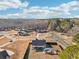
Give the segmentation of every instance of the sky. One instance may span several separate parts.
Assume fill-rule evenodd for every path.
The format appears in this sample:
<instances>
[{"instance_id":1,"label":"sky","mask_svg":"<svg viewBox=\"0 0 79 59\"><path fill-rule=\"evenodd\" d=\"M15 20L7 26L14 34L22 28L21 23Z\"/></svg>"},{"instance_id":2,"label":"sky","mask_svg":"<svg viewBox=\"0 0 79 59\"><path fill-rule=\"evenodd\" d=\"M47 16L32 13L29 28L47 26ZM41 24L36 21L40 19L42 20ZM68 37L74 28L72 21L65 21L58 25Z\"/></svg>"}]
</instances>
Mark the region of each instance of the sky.
<instances>
[{"instance_id":1,"label":"sky","mask_svg":"<svg viewBox=\"0 0 79 59\"><path fill-rule=\"evenodd\" d=\"M52 18L79 18L79 0L0 0L0 18L10 19L9 18L15 19L19 18L28 19L45 19L49 18L47 19Z\"/></svg>"}]
</instances>

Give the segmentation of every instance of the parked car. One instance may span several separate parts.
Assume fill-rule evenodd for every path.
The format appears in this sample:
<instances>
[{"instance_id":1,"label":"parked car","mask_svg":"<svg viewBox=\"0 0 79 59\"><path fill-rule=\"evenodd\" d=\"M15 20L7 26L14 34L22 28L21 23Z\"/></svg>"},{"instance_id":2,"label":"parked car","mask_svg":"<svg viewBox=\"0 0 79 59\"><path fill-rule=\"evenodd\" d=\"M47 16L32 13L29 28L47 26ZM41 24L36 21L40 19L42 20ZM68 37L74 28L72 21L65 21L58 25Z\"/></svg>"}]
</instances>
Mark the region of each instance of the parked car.
<instances>
[{"instance_id":1,"label":"parked car","mask_svg":"<svg viewBox=\"0 0 79 59\"><path fill-rule=\"evenodd\" d=\"M58 53L52 48L45 48L43 52L48 54L55 55Z\"/></svg>"}]
</instances>

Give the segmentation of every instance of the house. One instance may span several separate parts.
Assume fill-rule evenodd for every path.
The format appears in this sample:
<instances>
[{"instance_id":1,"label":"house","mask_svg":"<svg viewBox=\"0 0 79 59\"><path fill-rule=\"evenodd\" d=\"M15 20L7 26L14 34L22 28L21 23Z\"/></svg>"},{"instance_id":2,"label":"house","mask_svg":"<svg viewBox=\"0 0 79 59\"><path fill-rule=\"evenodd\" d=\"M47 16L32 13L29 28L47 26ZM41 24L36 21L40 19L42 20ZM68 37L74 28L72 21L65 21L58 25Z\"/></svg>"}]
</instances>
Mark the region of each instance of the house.
<instances>
[{"instance_id":1,"label":"house","mask_svg":"<svg viewBox=\"0 0 79 59\"><path fill-rule=\"evenodd\" d=\"M23 31L19 31L18 34L21 36L28 36L29 35L26 31L22 30Z\"/></svg>"},{"instance_id":2,"label":"house","mask_svg":"<svg viewBox=\"0 0 79 59\"><path fill-rule=\"evenodd\" d=\"M43 49L44 49L46 45L46 41L44 40L40 40L36 39L38 40L32 40L32 48L37 51L43 51Z\"/></svg>"},{"instance_id":3,"label":"house","mask_svg":"<svg viewBox=\"0 0 79 59\"><path fill-rule=\"evenodd\" d=\"M2 51L0 53L0 59L10 59L10 57L7 52L6 50Z\"/></svg>"},{"instance_id":4,"label":"house","mask_svg":"<svg viewBox=\"0 0 79 59\"><path fill-rule=\"evenodd\" d=\"M10 58L14 53L11 51L3 49L0 48L0 59L10 59Z\"/></svg>"}]
</instances>

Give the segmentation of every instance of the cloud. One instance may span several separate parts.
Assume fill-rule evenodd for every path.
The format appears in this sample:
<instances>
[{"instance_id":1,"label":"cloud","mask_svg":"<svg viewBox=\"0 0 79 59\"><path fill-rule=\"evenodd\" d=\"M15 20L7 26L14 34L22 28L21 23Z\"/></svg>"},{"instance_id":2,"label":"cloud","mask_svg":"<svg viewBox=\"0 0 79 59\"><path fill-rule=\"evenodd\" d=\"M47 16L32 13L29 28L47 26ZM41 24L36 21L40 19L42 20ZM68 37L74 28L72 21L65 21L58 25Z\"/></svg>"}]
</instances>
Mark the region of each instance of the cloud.
<instances>
[{"instance_id":1,"label":"cloud","mask_svg":"<svg viewBox=\"0 0 79 59\"><path fill-rule=\"evenodd\" d=\"M28 8L24 8L28 6L28 2L27 1L23 3L21 1L17 0L4 0L4 3L2 0L3 3L0 2L0 6L1 8L0 9L5 9L3 8L7 9L5 8L12 8L10 7L15 8L22 8L23 9L22 13L18 13L8 14L7 13L6 18L31 18L29 19L34 18L34 19L39 18L39 19L42 18L42 19L47 18L60 17L65 17L63 18L68 17L72 17L72 13L69 11L78 10L79 8L79 3L78 5L79 1L73 1L66 3L64 3L58 6L54 7L47 7L33 6ZM6 4L6 2L7 2L7 3ZM74 16L73 15L73 17L74 17Z\"/></svg>"},{"instance_id":2,"label":"cloud","mask_svg":"<svg viewBox=\"0 0 79 59\"><path fill-rule=\"evenodd\" d=\"M34 6L29 8L28 10L28 14L31 14L32 18L33 16L36 18L47 18L60 17L72 17L71 12L69 11L78 10L79 8L79 3L78 5L79 1L72 1L70 2L61 4L61 5L54 7L44 7ZM37 17L35 17L35 16L36 16Z\"/></svg>"},{"instance_id":3,"label":"cloud","mask_svg":"<svg viewBox=\"0 0 79 59\"><path fill-rule=\"evenodd\" d=\"M61 14L62 13L66 13L64 14L70 15L70 11L72 10L76 10L79 9L79 1L70 1L72 2L61 4L60 6L54 7L52 9L53 11Z\"/></svg>"},{"instance_id":4,"label":"cloud","mask_svg":"<svg viewBox=\"0 0 79 59\"><path fill-rule=\"evenodd\" d=\"M77 15L73 17L78 18L79 18L79 15Z\"/></svg>"},{"instance_id":5,"label":"cloud","mask_svg":"<svg viewBox=\"0 0 79 59\"><path fill-rule=\"evenodd\" d=\"M9 8L18 8L27 7L28 6L28 2L26 0L23 4L20 0L0 0L0 10L3 10Z\"/></svg>"},{"instance_id":6,"label":"cloud","mask_svg":"<svg viewBox=\"0 0 79 59\"><path fill-rule=\"evenodd\" d=\"M28 14L30 19L31 17L34 18L47 18L60 17L72 17L71 13L69 12L73 10L78 10L79 8L79 3L78 5L79 1L70 1L72 2L64 3L56 7L43 7L35 6L28 8L30 9L25 10L27 9L24 10L28 12L26 13L28 17ZM25 12L24 11L24 13L25 13Z\"/></svg>"},{"instance_id":7,"label":"cloud","mask_svg":"<svg viewBox=\"0 0 79 59\"><path fill-rule=\"evenodd\" d=\"M35 19L36 18L40 18L38 19L43 18L41 19L46 18L50 18L48 17L50 12L51 11L44 9L43 9L39 7L38 8L34 7L35 8L23 9L23 12L21 13L9 14L8 13L7 17L14 18L21 18L19 17L24 18L31 18L29 19L34 18ZM52 14L51 13L51 15L52 15Z\"/></svg>"}]
</instances>

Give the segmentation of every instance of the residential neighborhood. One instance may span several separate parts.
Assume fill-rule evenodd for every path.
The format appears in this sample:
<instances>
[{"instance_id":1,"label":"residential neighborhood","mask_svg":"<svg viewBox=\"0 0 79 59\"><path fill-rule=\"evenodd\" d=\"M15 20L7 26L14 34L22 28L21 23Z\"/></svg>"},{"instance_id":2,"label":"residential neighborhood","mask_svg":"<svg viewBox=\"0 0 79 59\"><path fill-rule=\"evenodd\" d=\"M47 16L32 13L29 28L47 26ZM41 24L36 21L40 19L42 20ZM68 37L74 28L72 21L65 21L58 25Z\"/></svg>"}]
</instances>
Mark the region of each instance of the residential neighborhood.
<instances>
[{"instance_id":1,"label":"residential neighborhood","mask_svg":"<svg viewBox=\"0 0 79 59\"><path fill-rule=\"evenodd\" d=\"M0 59L79 59L79 0L0 0Z\"/></svg>"},{"instance_id":2,"label":"residential neighborhood","mask_svg":"<svg viewBox=\"0 0 79 59\"><path fill-rule=\"evenodd\" d=\"M43 20L45 21L42 20L38 20L41 21L43 21L43 22L44 25L44 21L47 22L49 22L45 24L47 25L46 30L44 27L44 29L42 28L41 30L42 25L43 27L42 23L38 23L37 25L39 24L38 28L33 29L31 28L32 29L26 28L19 28L15 27L19 30L14 29L8 30L6 31L4 28L3 32L1 29L0 34L0 52L1 50L0 54L1 56L0 58L4 59L4 58L4 54L6 56L5 58L14 59L41 59L39 58L44 59L59 59L60 57L59 55L67 48L70 46L73 46L75 42L73 42L73 39L75 35L79 33L78 30L79 26L78 25L74 23L74 26L69 28L66 32L61 31L62 29L63 28L59 28L57 31L56 28L55 26L54 28L55 24L52 22L56 22L54 23L58 22L54 20L49 21L51 20ZM63 20L59 23L59 25L55 25L60 27L61 27L60 23L67 20ZM66 27L64 30L67 29ZM71 22L74 20L70 21ZM70 27L70 24L69 25Z\"/></svg>"}]
</instances>

